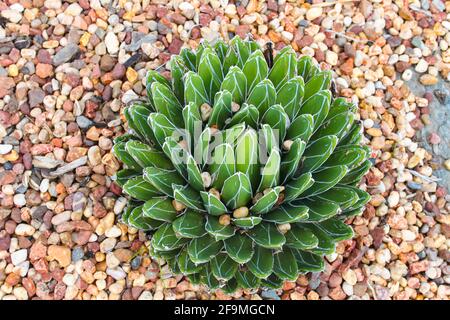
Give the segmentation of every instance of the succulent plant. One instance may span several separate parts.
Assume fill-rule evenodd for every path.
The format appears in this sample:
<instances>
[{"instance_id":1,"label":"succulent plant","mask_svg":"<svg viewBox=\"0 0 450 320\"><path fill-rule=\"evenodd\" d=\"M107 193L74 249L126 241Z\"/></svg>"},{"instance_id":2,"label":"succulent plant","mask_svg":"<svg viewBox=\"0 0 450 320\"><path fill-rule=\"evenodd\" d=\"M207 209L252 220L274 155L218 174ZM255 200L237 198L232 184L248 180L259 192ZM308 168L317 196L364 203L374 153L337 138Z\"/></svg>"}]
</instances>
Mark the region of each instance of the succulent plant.
<instances>
[{"instance_id":1,"label":"succulent plant","mask_svg":"<svg viewBox=\"0 0 450 320\"><path fill-rule=\"evenodd\" d=\"M334 252L336 242L353 237L353 229L344 222L346 218L360 214L370 197L357 186L371 165L368 148L360 145L362 134L361 124L355 117L357 106L343 98L335 98L330 90L332 79L331 71L321 71L309 56L298 57L291 47L284 47L274 58L270 50L264 51L254 40L235 37L227 44L221 40L213 46L202 42L195 52L185 49L170 59L171 80L153 70L149 71L146 79L147 101L127 106L123 111L130 129L128 133L115 139L114 153L126 166L117 173L116 181L131 198L122 216L123 223L151 233L150 252L153 257L166 261L174 272L184 274L194 283L206 284L210 289L220 288L229 294L239 288L279 288L285 280L295 281L299 274L324 269L323 256Z\"/></svg>"}]
</instances>

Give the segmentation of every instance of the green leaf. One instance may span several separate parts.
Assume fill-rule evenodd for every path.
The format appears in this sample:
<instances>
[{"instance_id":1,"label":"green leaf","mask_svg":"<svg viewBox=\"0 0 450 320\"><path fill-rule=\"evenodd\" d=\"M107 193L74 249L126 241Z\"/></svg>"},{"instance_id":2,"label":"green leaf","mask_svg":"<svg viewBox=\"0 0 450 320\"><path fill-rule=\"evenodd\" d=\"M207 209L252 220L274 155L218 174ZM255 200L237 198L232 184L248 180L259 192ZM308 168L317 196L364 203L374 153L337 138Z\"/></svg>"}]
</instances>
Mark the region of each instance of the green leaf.
<instances>
[{"instance_id":1,"label":"green leaf","mask_svg":"<svg viewBox=\"0 0 450 320\"><path fill-rule=\"evenodd\" d=\"M170 136L171 137L166 137L164 144L163 143L162 148L166 156L170 159L172 164L180 175L182 177L186 180L188 179L187 172L187 161L188 153L184 147L179 143L177 141L174 137Z\"/></svg>"},{"instance_id":2,"label":"green leaf","mask_svg":"<svg viewBox=\"0 0 450 320\"><path fill-rule=\"evenodd\" d=\"M237 125L241 123L244 123L250 127L255 128L257 128L259 113L258 109L255 106L244 103L241 107L238 112L237 112L232 116L231 121L225 126L229 128L233 126Z\"/></svg>"},{"instance_id":3,"label":"green leaf","mask_svg":"<svg viewBox=\"0 0 450 320\"><path fill-rule=\"evenodd\" d=\"M283 234L280 233L275 225L275 224L267 222L263 222L250 230L249 229L248 235L256 244L265 248L272 249L278 249L282 248L286 240Z\"/></svg>"},{"instance_id":4,"label":"green leaf","mask_svg":"<svg viewBox=\"0 0 450 320\"><path fill-rule=\"evenodd\" d=\"M321 126L326 117L328 113L330 108L331 96L331 92L328 90L322 90L312 96L304 102L298 114L310 114L313 116L315 129L316 130Z\"/></svg>"},{"instance_id":5,"label":"green leaf","mask_svg":"<svg viewBox=\"0 0 450 320\"><path fill-rule=\"evenodd\" d=\"M294 255L296 259L299 272L319 272L323 271L324 267L324 262L322 257L313 253L305 251L299 250L293 250Z\"/></svg>"},{"instance_id":6,"label":"green leaf","mask_svg":"<svg viewBox=\"0 0 450 320\"><path fill-rule=\"evenodd\" d=\"M260 173L258 158L258 139L256 131L252 129L248 129L238 138L235 149L236 167L236 171L244 173L250 180L253 188L256 188L258 181Z\"/></svg>"},{"instance_id":7,"label":"green leaf","mask_svg":"<svg viewBox=\"0 0 450 320\"><path fill-rule=\"evenodd\" d=\"M233 222L237 227L247 229L252 228L257 225L262 221L262 218L254 216L248 216L250 217L246 217L233 219Z\"/></svg>"},{"instance_id":8,"label":"green leaf","mask_svg":"<svg viewBox=\"0 0 450 320\"><path fill-rule=\"evenodd\" d=\"M283 155L282 161L280 165L280 171L281 177L285 177L282 180L282 184L284 184L289 181L289 180L294 174L297 170L302 156L305 150L306 143L297 138L292 144L289 151Z\"/></svg>"},{"instance_id":9,"label":"green leaf","mask_svg":"<svg viewBox=\"0 0 450 320\"><path fill-rule=\"evenodd\" d=\"M198 68L198 74L202 79L207 93L209 97L209 101L213 101L214 96L219 89L221 85L223 78L223 72L221 63L217 55L213 49L209 48L205 48L202 54Z\"/></svg>"},{"instance_id":10,"label":"green leaf","mask_svg":"<svg viewBox=\"0 0 450 320\"><path fill-rule=\"evenodd\" d=\"M306 142L308 141L313 133L314 127L314 117L310 114L302 114L297 117L291 124L288 129L286 137L287 139L294 140L299 138Z\"/></svg>"},{"instance_id":11,"label":"green leaf","mask_svg":"<svg viewBox=\"0 0 450 320\"><path fill-rule=\"evenodd\" d=\"M162 195L159 189L155 188L153 185L146 181L140 176L129 180L124 184L123 189L124 192L134 198L145 201L154 197Z\"/></svg>"},{"instance_id":12,"label":"green leaf","mask_svg":"<svg viewBox=\"0 0 450 320\"><path fill-rule=\"evenodd\" d=\"M217 289L220 287L220 283L219 282L212 273L210 268L208 264L202 269L203 270L199 273L201 274L201 279L202 283L206 284L206 286L212 290Z\"/></svg>"},{"instance_id":13,"label":"green leaf","mask_svg":"<svg viewBox=\"0 0 450 320\"><path fill-rule=\"evenodd\" d=\"M214 98L214 104L211 115L208 121L208 126L216 126L219 130L223 128L227 119L231 116L232 112L231 108L232 100L232 96L230 92L225 90L226 91L221 91L217 92Z\"/></svg>"},{"instance_id":14,"label":"green leaf","mask_svg":"<svg viewBox=\"0 0 450 320\"><path fill-rule=\"evenodd\" d=\"M268 77L274 85L277 91L288 81L296 76L297 72L297 66L296 55L292 48L286 47L288 48L279 53L274 61L274 65L271 69Z\"/></svg>"},{"instance_id":15,"label":"green leaf","mask_svg":"<svg viewBox=\"0 0 450 320\"><path fill-rule=\"evenodd\" d=\"M170 265L173 270L178 270L178 266L175 262L175 258L180 255L182 248L177 248L173 250L165 251L160 251L156 250L151 244L148 247L150 256L155 259L163 259L167 261Z\"/></svg>"},{"instance_id":16,"label":"green leaf","mask_svg":"<svg viewBox=\"0 0 450 320\"><path fill-rule=\"evenodd\" d=\"M264 79L266 79L268 74L269 69L262 52L259 50L252 53L246 62L243 68L243 74L245 74L248 91L249 92L258 84Z\"/></svg>"},{"instance_id":17,"label":"green leaf","mask_svg":"<svg viewBox=\"0 0 450 320\"><path fill-rule=\"evenodd\" d=\"M239 36L235 36L230 42L230 47L233 47L236 52L237 59L237 63L236 65L241 69L242 69L250 55L250 49L248 45L249 44L244 43L240 37Z\"/></svg>"},{"instance_id":18,"label":"green leaf","mask_svg":"<svg viewBox=\"0 0 450 320\"><path fill-rule=\"evenodd\" d=\"M163 76L156 71L154 70L150 70L147 72L146 79L146 91L148 100L153 110L154 108L151 87L152 83L159 83L164 85L168 87L169 89L170 85L170 82Z\"/></svg>"},{"instance_id":19,"label":"green leaf","mask_svg":"<svg viewBox=\"0 0 450 320\"><path fill-rule=\"evenodd\" d=\"M358 194L352 187L344 185L336 185L336 186L316 196L311 198L312 201L317 201L332 202L337 203L342 210L345 210L355 204L359 200Z\"/></svg>"},{"instance_id":20,"label":"green leaf","mask_svg":"<svg viewBox=\"0 0 450 320\"><path fill-rule=\"evenodd\" d=\"M237 262L241 264L246 263L252 258L253 253L253 244L250 238L242 234L237 234L232 237L225 240L224 245L226 251L230 258Z\"/></svg>"},{"instance_id":21,"label":"green leaf","mask_svg":"<svg viewBox=\"0 0 450 320\"><path fill-rule=\"evenodd\" d=\"M196 143L194 150L194 158L198 164L202 167L203 167L208 163L210 143L212 137L211 128L207 127L206 127L200 135Z\"/></svg>"},{"instance_id":22,"label":"green leaf","mask_svg":"<svg viewBox=\"0 0 450 320\"><path fill-rule=\"evenodd\" d=\"M281 288L284 282L283 280L279 278L273 273L267 278L263 279L261 279L261 286L262 286L269 289L275 289L273 290L279 289Z\"/></svg>"},{"instance_id":23,"label":"green leaf","mask_svg":"<svg viewBox=\"0 0 450 320\"><path fill-rule=\"evenodd\" d=\"M198 165L193 157L189 154L187 158L187 161L186 165L187 169L188 181L191 187L197 191L203 191L204 187L202 177Z\"/></svg>"},{"instance_id":24,"label":"green leaf","mask_svg":"<svg viewBox=\"0 0 450 320\"><path fill-rule=\"evenodd\" d=\"M179 54L187 68L192 71L196 71L196 64L195 59L196 61L196 56L194 52L193 52L187 48L183 48L180 50L180 54Z\"/></svg>"},{"instance_id":25,"label":"green leaf","mask_svg":"<svg viewBox=\"0 0 450 320\"><path fill-rule=\"evenodd\" d=\"M226 282L226 284L220 289L226 294L232 294L237 290L237 286L238 284L235 278L233 278Z\"/></svg>"},{"instance_id":26,"label":"green leaf","mask_svg":"<svg viewBox=\"0 0 450 320\"><path fill-rule=\"evenodd\" d=\"M175 232L179 237L190 238L197 238L205 235L206 233L204 226L205 222L204 215L198 212L193 211L188 209L185 213L178 217L173 223L173 228Z\"/></svg>"},{"instance_id":27,"label":"green leaf","mask_svg":"<svg viewBox=\"0 0 450 320\"><path fill-rule=\"evenodd\" d=\"M151 166L166 169L174 169L170 161L164 154L159 151L154 149L148 145L135 140L131 140L126 143L125 148L129 155L143 168Z\"/></svg>"},{"instance_id":28,"label":"green leaf","mask_svg":"<svg viewBox=\"0 0 450 320\"><path fill-rule=\"evenodd\" d=\"M322 166L322 168L330 167L338 165L344 165L348 167L350 172L354 168L360 166L364 161L366 157L366 152L363 147L355 145L345 145L347 146L337 147L333 153L328 159Z\"/></svg>"},{"instance_id":29,"label":"green leaf","mask_svg":"<svg viewBox=\"0 0 450 320\"><path fill-rule=\"evenodd\" d=\"M270 155L261 171L261 180L258 189L259 193L264 190L278 185L279 183L279 177L280 169L279 171L281 159L278 149L271 149Z\"/></svg>"},{"instance_id":30,"label":"green leaf","mask_svg":"<svg viewBox=\"0 0 450 320\"><path fill-rule=\"evenodd\" d=\"M263 216L264 220L267 221L279 224L291 223L308 219L308 207L300 204L295 204L291 203L289 204L284 204L276 209L268 213Z\"/></svg>"},{"instance_id":31,"label":"green leaf","mask_svg":"<svg viewBox=\"0 0 450 320\"><path fill-rule=\"evenodd\" d=\"M358 196L358 200L354 203L348 208L344 208L342 209L348 211L352 210L356 210L364 206L369 202L371 198L370 194L365 191L364 191L359 188L351 186L345 186L348 188L352 189L352 191L356 192ZM344 187L344 185L337 185L340 187Z\"/></svg>"},{"instance_id":32,"label":"green leaf","mask_svg":"<svg viewBox=\"0 0 450 320\"><path fill-rule=\"evenodd\" d=\"M248 271L240 271L236 272L235 277L239 286L245 289L254 289L259 288L260 284L261 284L261 280L255 276L252 272L247 270Z\"/></svg>"},{"instance_id":33,"label":"green leaf","mask_svg":"<svg viewBox=\"0 0 450 320\"><path fill-rule=\"evenodd\" d=\"M307 172L297 177L295 177L288 182L285 187L285 197L284 201L287 202L297 199L300 195L310 187L313 185L314 181L311 172Z\"/></svg>"},{"instance_id":34,"label":"green leaf","mask_svg":"<svg viewBox=\"0 0 450 320\"><path fill-rule=\"evenodd\" d=\"M250 92L247 98L246 103L250 105L254 105L258 110L261 117L265 112L266 112L268 108L274 104L276 100L276 91L274 86L269 79L264 79L256 85Z\"/></svg>"},{"instance_id":35,"label":"green leaf","mask_svg":"<svg viewBox=\"0 0 450 320\"><path fill-rule=\"evenodd\" d=\"M342 184L352 184L359 183L361 179L367 172L372 166L372 164L369 160L365 160L362 165L356 168L344 177L341 181Z\"/></svg>"},{"instance_id":36,"label":"green leaf","mask_svg":"<svg viewBox=\"0 0 450 320\"><path fill-rule=\"evenodd\" d=\"M331 218L322 222L314 223L314 226L322 231L329 237L335 241L340 241L352 238L353 236L353 229L340 220L336 218Z\"/></svg>"},{"instance_id":37,"label":"green leaf","mask_svg":"<svg viewBox=\"0 0 450 320\"><path fill-rule=\"evenodd\" d=\"M289 117L280 104L276 104L269 107L262 117L261 122L270 125L278 135L279 140L280 144L284 139L286 135L287 129L290 123Z\"/></svg>"},{"instance_id":38,"label":"green leaf","mask_svg":"<svg viewBox=\"0 0 450 320\"><path fill-rule=\"evenodd\" d=\"M201 191L200 194L202 198L204 207L210 215L217 216L219 216L227 212L228 210L224 204L215 196L212 193L208 192Z\"/></svg>"},{"instance_id":39,"label":"green leaf","mask_svg":"<svg viewBox=\"0 0 450 320\"><path fill-rule=\"evenodd\" d=\"M297 74L303 78L305 82L309 81L312 77L320 71L319 67L315 64L310 56L302 56L302 57L298 59L297 66Z\"/></svg>"},{"instance_id":40,"label":"green leaf","mask_svg":"<svg viewBox=\"0 0 450 320\"><path fill-rule=\"evenodd\" d=\"M137 229L148 231L157 229L164 223L160 221L159 221L146 217L143 216L142 211L143 206L139 206L130 211L130 212L126 219L126 223Z\"/></svg>"},{"instance_id":41,"label":"green leaf","mask_svg":"<svg viewBox=\"0 0 450 320\"><path fill-rule=\"evenodd\" d=\"M235 233L235 229L230 225L221 225L219 222L219 218L218 218L214 216L207 216L207 219L205 227L206 231L212 236L213 236L216 241L224 240L229 238L233 236Z\"/></svg>"},{"instance_id":42,"label":"green leaf","mask_svg":"<svg viewBox=\"0 0 450 320\"><path fill-rule=\"evenodd\" d=\"M172 197L173 193L172 184L183 184L184 180L175 170L168 170L159 168L151 167L146 167L143 172L143 177L148 183L146 184L151 184L154 190L158 190L158 194L162 193L168 196ZM145 201L152 197L148 197Z\"/></svg>"},{"instance_id":43,"label":"green leaf","mask_svg":"<svg viewBox=\"0 0 450 320\"><path fill-rule=\"evenodd\" d=\"M209 97L205 87L205 85L201 77L197 74L191 71L189 71L185 76L185 80L184 82L185 86L184 97L185 105L188 105L191 101L196 107L200 107L202 104L207 103L209 104Z\"/></svg>"},{"instance_id":44,"label":"green leaf","mask_svg":"<svg viewBox=\"0 0 450 320\"><path fill-rule=\"evenodd\" d=\"M273 265L273 254L272 250L256 245L254 248L254 253L250 261L248 261L247 266L252 273L257 277L263 279L268 277L272 273Z\"/></svg>"},{"instance_id":45,"label":"green leaf","mask_svg":"<svg viewBox=\"0 0 450 320\"><path fill-rule=\"evenodd\" d=\"M156 139L150 126L149 125L148 120L151 113L151 110L141 105L136 104L131 106L124 109L124 114L128 122L129 127L133 130L133 132L137 134L140 138L148 143L153 144L157 143L157 139Z\"/></svg>"},{"instance_id":46,"label":"green leaf","mask_svg":"<svg viewBox=\"0 0 450 320\"><path fill-rule=\"evenodd\" d=\"M173 194L173 198L177 201L183 204L187 207L196 210L201 211L205 211L200 195L197 191L188 185L182 185L172 184Z\"/></svg>"},{"instance_id":47,"label":"green leaf","mask_svg":"<svg viewBox=\"0 0 450 320\"><path fill-rule=\"evenodd\" d=\"M218 56L220 61L223 62L225 58L228 47L228 46L222 39L218 39L214 46L214 49Z\"/></svg>"},{"instance_id":48,"label":"green leaf","mask_svg":"<svg viewBox=\"0 0 450 320\"><path fill-rule=\"evenodd\" d=\"M261 124L261 127L258 133L260 135L258 135L260 146L260 154L270 156L271 152L272 154L273 149L275 149L279 152L279 143L280 139L279 139L278 135L269 124Z\"/></svg>"},{"instance_id":49,"label":"green leaf","mask_svg":"<svg viewBox=\"0 0 450 320\"><path fill-rule=\"evenodd\" d=\"M186 275L186 276L190 282L191 284L196 285L200 285L201 283L201 275L198 273L194 273L196 274L192 274Z\"/></svg>"},{"instance_id":50,"label":"green leaf","mask_svg":"<svg viewBox=\"0 0 450 320\"><path fill-rule=\"evenodd\" d=\"M309 144L306 149L303 155L303 161L300 167L300 173L313 172L321 166L330 156L334 150L337 144L337 140L336 136L326 136Z\"/></svg>"},{"instance_id":51,"label":"green leaf","mask_svg":"<svg viewBox=\"0 0 450 320\"><path fill-rule=\"evenodd\" d=\"M341 165L337 166L331 167L324 169L319 170L321 171L316 171L313 175L314 183L311 187L302 194L302 197L311 197L319 194L328 190L333 187L347 174L348 170L345 165Z\"/></svg>"},{"instance_id":52,"label":"green leaf","mask_svg":"<svg viewBox=\"0 0 450 320\"><path fill-rule=\"evenodd\" d=\"M176 219L177 213L172 204L171 200L166 198L154 198L145 202L142 210L142 214L146 217L148 217L158 221L171 222Z\"/></svg>"},{"instance_id":53,"label":"green leaf","mask_svg":"<svg viewBox=\"0 0 450 320\"><path fill-rule=\"evenodd\" d=\"M136 171L132 169L122 169L116 173L116 178L115 182L122 188L127 181L141 175L141 173L140 171Z\"/></svg>"},{"instance_id":54,"label":"green leaf","mask_svg":"<svg viewBox=\"0 0 450 320\"><path fill-rule=\"evenodd\" d=\"M295 118L300 109L303 98L304 92L304 79L298 76L291 79L284 84L279 90L277 94L277 98L276 103L281 105L284 109L290 120L296 119Z\"/></svg>"},{"instance_id":55,"label":"green leaf","mask_svg":"<svg viewBox=\"0 0 450 320\"><path fill-rule=\"evenodd\" d=\"M170 62L171 76L172 80L171 80L173 91L178 100L180 104L184 104L184 82L183 80L184 76L189 70L185 63L180 55L172 55Z\"/></svg>"},{"instance_id":56,"label":"green leaf","mask_svg":"<svg viewBox=\"0 0 450 320\"><path fill-rule=\"evenodd\" d=\"M320 91L323 90L327 90L330 88L331 84L332 76L331 71L321 71L314 75L311 79L306 82L305 87L305 92L304 99L305 101L309 98L315 95Z\"/></svg>"},{"instance_id":57,"label":"green leaf","mask_svg":"<svg viewBox=\"0 0 450 320\"><path fill-rule=\"evenodd\" d=\"M225 90L229 91L232 95L232 101L238 103L239 105L243 103L246 96L247 90L247 80L245 75L240 68L236 66L232 66L229 70L224 79L221 85L221 90Z\"/></svg>"},{"instance_id":58,"label":"green leaf","mask_svg":"<svg viewBox=\"0 0 450 320\"><path fill-rule=\"evenodd\" d=\"M113 152L115 156L129 168L132 169L139 171L142 170L142 166L137 162L135 160L127 151L125 145L126 147L126 143L131 142L133 141L129 141L127 142L120 142L115 144L113 148Z\"/></svg>"},{"instance_id":59,"label":"green leaf","mask_svg":"<svg viewBox=\"0 0 450 320\"><path fill-rule=\"evenodd\" d=\"M331 238L324 232L318 228L317 228L315 224L311 223L304 223L306 224L302 224L302 226L310 230L314 233L318 240L318 244L316 247L309 250L311 252L320 255L324 255L331 254L335 252L336 245L335 241Z\"/></svg>"},{"instance_id":60,"label":"green leaf","mask_svg":"<svg viewBox=\"0 0 450 320\"><path fill-rule=\"evenodd\" d=\"M230 209L235 209L246 205L250 200L252 196L252 190L251 183L247 175L246 175L241 172L237 172L225 180L223 187L221 192L222 198L226 206Z\"/></svg>"},{"instance_id":61,"label":"green leaf","mask_svg":"<svg viewBox=\"0 0 450 320\"><path fill-rule=\"evenodd\" d=\"M342 137L345 133L349 131L354 120L354 114L350 112L342 113L338 114L332 118L324 122L318 130L313 134L312 140L315 140L324 136L329 135L334 135L338 137L338 138Z\"/></svg>"},{"instance_id":62,"label":"green leaf","mask_svg":"<svg viewBox=\"0 0 450 320\"><path fill-rule=\"evenodd\" d=\"M183 238L178 238L175 233L170 223L167 223L158 229L152 236L151 243L154 248L159 251L168 251L176 249L181 247L189 241L189 239Z\"/></svg>"},{"instance_id":63,"label":"green leaf","mask_svg":"<svg viewBox=\"0 0 450 320\"><path fill-rule=\"evenodd\" d=\"M296 260L294 255L290 248L284 248L284 250L274 255L274 262L273 271L275 275L284 280L295 281L298 277L298 269Z\"/></svg>"},{"instance_id":64,"label":"green leaf","mask_svg":"<svg viewBox=\"0 0 450 320\"><path fill-rule=\"evenodd\" d=\"M162 148L166 138L171 136L178 131L177 127L172 123L171 123L167 117L160 113L151 113L148 118L148 122L153 132L155 139Z\"/></svg>"},{"instance_id":65,"label":"green leaf","mask_svg":"<svg viewBox=\"0 0 450 320\"><path fill-rule=\"evenodd\" d=\"M187 251L191 260L195 263L204 263L210 261L213 257L217 255L221 249L222 249L223 245L222 241L215 241L214 238L208 235L206 235L199 238L196 238L190 241L187 248Z\"/></svg>"},{"instance_id":66,"label":"green leaf","mask_svg":"<svg viewBox=\"0 0 450 320\"><path fill-rule=\"evenodd\" d=\"M277 202L278 200L279 195L281 191L281 187L275 187L269 191L256 201L254 205L250 208L250 212L260 215L260 214L264 214L270 211Z\"/></svg>"},{"instance_id":67,"label":"green leaf","mask_svg":"<svg viewBox=\"0 0 450 320\"><path fill-rule=\"evenodd\" d=\"M184 127L185 131L186 139L189 143L188 142L189 147L189 151L194 150L194 147L200 136L203 124L199 109L192 101L184 107L182 111L182 115L184 120Z\"/></svg>"},{"instance_id":68,"label":"green leaf","mask_svg":"<svg viewBox=\"0 0 450 320\"><path fill-rule=\"evenodd\" d=\"M211 259L210 264L211 270L213 274L218 280L222 280L227 281L231 279L235 274L238 268L238 264L225 253L221 253Z\"/></svg>"},{"instance_id":69,"label":"green leaf","mask_svg":"<svg viewBox=\"0 0 450 320\"><path fill-rule=\"evenodd\" d=\"M210 165L209 170L212 180L212 186L217 189L220 190L223 186L225 180L236 172L235 157L233 147L229 144L224 143L219 145L214 149L212 157L212 161Z\"/></svg>"},{"instance_id":70,"label":"green leaf","mask_svg":"<svg viewBox=\"0 0 450 320\"><path fill-rule=\"evenodd\" d=\"M317 200L310 200L304 199L294 203L304 205L310 208L308 212L309 216L307 220L309 222L317 222L322 221L334 216L340 212L340 208L338 204L334 202L325 201Z\"/></svg>"},{"instance_id":71,"label":"green leaf","mask_svg":"<svg viewBox=\"0 0 450 320\"><path fill-rule=\"evenodd\" d=\"M298 224L292 224L290 229L285 235L286 239L286 243L285 245L292 248L299 249L307 250L315 248L318 244L318 240L314 233Z\"/></svg>"},{"instance_id":72,"label":"green leaf","mask_svg":"<svg viewBox=\"0 0 450 320\"><path fill-rule=\"evenodd\" d=\"M175 95L171 89L164 85L156 82L151 85L151 87L153 100L156 111L160 113L165 115L172 123L179 127L183 126L183 120L181 115L182 107L180 103Z\"/></svg>"},{"instance_id":73,"label":"green leaf","mask_svg":"<svg viewBox=\"0 0 450 320\"><path fill-rule=\"evenodd\" d=\"M191 261L186 251L187 250L182 250L180 254L176 260L178 264L180 271L185 275L189 275L201 272L204 269L205 265L203 264L196 264Z\"/></svg>"},{"instance_id":74,"label":"green leaf","mask_svg":"<svg viewBox=\"0 0 450 320\"><path fill-rule=\"evenodd\" d=\"M354 121L353 125L345 136L341 138L339 142L339 146L349 145L356 144L360 144L361 138L362 140L363 132L362 125L360 121Z\"/></svg>"}]
</instances>

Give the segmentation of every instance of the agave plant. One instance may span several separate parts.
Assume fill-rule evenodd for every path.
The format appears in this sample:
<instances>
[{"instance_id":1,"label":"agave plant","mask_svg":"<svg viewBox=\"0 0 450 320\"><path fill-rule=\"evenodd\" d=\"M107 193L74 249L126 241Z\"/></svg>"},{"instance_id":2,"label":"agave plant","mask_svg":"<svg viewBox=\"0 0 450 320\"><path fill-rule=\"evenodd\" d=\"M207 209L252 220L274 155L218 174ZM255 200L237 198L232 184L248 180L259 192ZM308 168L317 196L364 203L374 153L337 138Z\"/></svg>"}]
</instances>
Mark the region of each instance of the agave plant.
<instances>
[{"instance_id":1,"label":"agave plant","mask_svg":"<svg viewBox=\"0 0 450 320\"><path fill-rule=\"evenodd\" d=\"M352 228L343 222L347 218L360 214L370 195L356 186L371 165L368 148L360 145L362 136L361 123L355 119L356 106L342 98L334 98L330 90L332 75L330 71L321 71L309 56L298 57L291 47L285 47L274 57L264 52L256 42L235 37L227 44L219 40L214 46L202 42L195 52L185 49L170 59L171 81L154 71L149 71L146 81L148 101L128 106L124 111L130 132L115 139L114 153L126 167L117 173L117 182L131 198L122 216L124 223L152 234L150 252L153 257L166 261L174 272L184 274L194 283L206 284L211 289L220 288L229 294L239 288L279 288L285 280L295 281L299 274L324 269L323 256L334 252L336 242L351 238L353 234Z\"/></svg>"}]
</instances>

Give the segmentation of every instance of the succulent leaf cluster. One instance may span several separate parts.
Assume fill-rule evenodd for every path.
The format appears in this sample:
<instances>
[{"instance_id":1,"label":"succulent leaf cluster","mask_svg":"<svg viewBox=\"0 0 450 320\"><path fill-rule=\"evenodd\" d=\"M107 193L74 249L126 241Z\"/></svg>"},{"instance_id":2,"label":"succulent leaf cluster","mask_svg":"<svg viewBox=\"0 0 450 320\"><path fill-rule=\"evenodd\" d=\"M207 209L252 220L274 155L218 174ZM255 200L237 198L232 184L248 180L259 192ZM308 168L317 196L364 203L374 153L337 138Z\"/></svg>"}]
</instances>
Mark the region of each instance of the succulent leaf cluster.
<instances>
[{"instance_id":1,"label":"succulent leaf cluster","mask_svg":"<svg viewBox=\"0 0 450 320\"><path fill-rule=\"evenodd\" d=\"M356 185L371 166L369 148L361 146L362 132L360 122L355 119L356 105L343 98L335 98L330 90L333 75L328 71L322 71L309 56L298 57L291 47L284 47L273 59L254 40L235 37L227 44L221 40L213 46L203 42L195 51L184 49L170 60L171 80L152 70L147 73L147 102L134 104L125 108L124 113L130 129L128 133L115 139L114 153L125 165L117 174L116 181L131 198L121 218L127 224L152 234L150 250L152 257L164 259L175 273L185 274L193 283L202 283L213 289L220 288L226 292L233 292L239 288L279 288L285 280L295 281L299 274L324 269L323 256L335 252L336 242L353 237L352 228L343 222L347 218L360 214L370 197Z\"/></svg>"}]
</instances>

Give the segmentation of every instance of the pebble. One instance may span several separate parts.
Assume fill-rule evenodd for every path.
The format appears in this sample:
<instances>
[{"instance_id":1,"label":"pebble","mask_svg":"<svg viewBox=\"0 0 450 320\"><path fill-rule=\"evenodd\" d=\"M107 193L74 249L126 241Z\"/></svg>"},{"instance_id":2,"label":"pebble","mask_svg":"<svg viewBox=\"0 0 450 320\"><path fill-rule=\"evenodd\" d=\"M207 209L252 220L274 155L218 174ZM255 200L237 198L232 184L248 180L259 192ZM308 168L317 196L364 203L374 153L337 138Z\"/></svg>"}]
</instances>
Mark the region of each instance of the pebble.
<instances>
[{"instance_id":1,"label":"pebble","mask_svg":"<svg viewBox=\"0 0 450 320\"><path fill-rule=\"evenodd\" d=\"M14 266L17 266L26 261L28 254L27 249L21 249L11 253L11 261Z\"/></svg>"},{"instance_id":2,"label":"pebble","mask_svg":"<svg viewBox=\"0 0 450 320\"><path fill-rule=\"evenodd\" d=\"M53 65L58 66L62 64L70 61L77 55L79 50L78 46L72 43L68 43L65 47L58 51L53 58Z\"/></svg>"},{"instance_id":3,"label":"pebble","mask_svg":"<svg viewBox=\"0 0 450 320\"><path fill-rule=\"evenodd\" d=\"M119 42L116 35L112 32L108 32L106 35L105 40L105 44L108 51L108 53L115 55L119 50Z\"/></svg>"}]
</instances>

